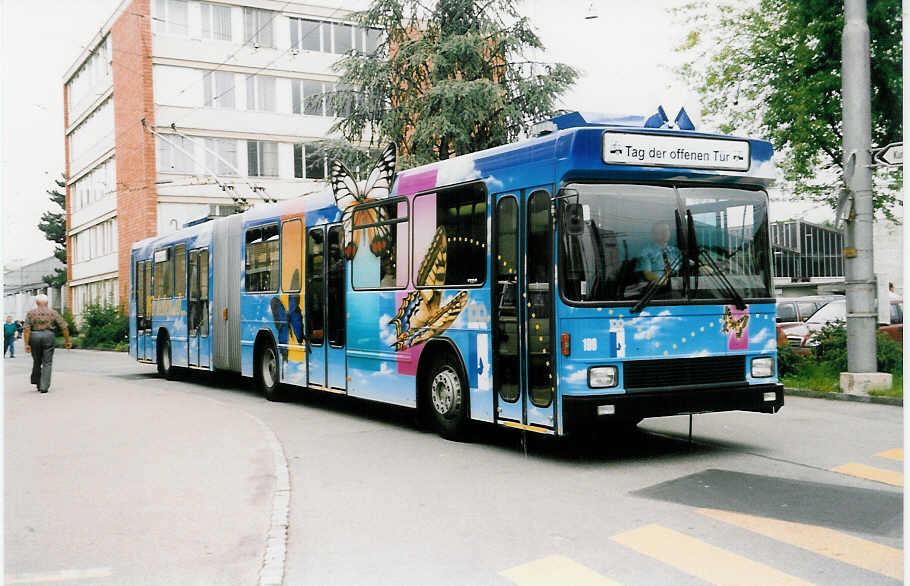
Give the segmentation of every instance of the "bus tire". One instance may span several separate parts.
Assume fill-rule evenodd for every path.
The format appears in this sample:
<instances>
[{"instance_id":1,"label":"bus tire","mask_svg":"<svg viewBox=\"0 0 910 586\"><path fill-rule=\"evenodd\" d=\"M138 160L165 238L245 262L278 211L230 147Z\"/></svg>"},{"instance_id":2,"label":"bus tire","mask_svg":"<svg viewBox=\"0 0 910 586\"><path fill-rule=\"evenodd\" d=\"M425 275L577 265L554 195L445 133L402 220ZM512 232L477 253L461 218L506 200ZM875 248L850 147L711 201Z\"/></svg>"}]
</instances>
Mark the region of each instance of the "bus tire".
<instances>
[{"instance_id":1,"label":"bus tire","mask_svg":"<svg viewBox=\"0 0 910 586\"><path fill-rule=\"evenodd\" d=\"M159 336L157 344L157 354L156 358L157 366L157 371L160 376L168 380L173 380L175 377L175 368L172 361L172 352L169 337L165 336Z\"/></svg>"},{"instance_id":2,"label":"bus tire","mask_svg":"<svg viewBox=\"0 0 910 586\"><path fill-rule=\"evenodd\" d=\"M279 377L279 366L277 353L273 344L268 342L264 342L258 345L255 355L254 376L258 390L270 401L280 401L284 398L280 388Z\"/></svg>"},{"instance_id":3,"label":"bus tire","mask_svg":"<svg viewBox=\"0 0 910 586\"><path fill-rule=\"evenodd\" d=\"M468 412L468 388L465 378L457 361L447 352L436 357L427 372L425 383L425 404L436 429L443 438L451 440L467 440L469 423Z\"/></svg>"}]
</instances>

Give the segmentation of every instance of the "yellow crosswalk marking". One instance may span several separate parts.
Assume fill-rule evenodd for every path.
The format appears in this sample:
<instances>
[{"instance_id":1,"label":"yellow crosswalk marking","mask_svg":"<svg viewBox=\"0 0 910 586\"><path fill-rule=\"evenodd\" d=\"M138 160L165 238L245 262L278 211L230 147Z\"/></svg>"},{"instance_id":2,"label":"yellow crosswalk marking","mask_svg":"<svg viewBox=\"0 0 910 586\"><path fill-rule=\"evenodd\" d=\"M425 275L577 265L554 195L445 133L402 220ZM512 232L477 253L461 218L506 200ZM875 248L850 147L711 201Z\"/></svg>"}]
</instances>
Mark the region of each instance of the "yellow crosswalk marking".
<instances>
[{"instance_id":1,"label":"yellow crosswalk marking","mask_svg":"<svg viewBox=\"0 0 910 586\"><path fill-rule=\"evenodd\" d=\"M899 487L903 487L903 473L879 468L858 463L849 463L844 465L832 468L832 471L861 478L867 479Z\"/></svg>"},{"instance_id":2,"label":"yellow crosswalk marking","mask_svg":"<svg viewBox=\"0 0 910 586\"><path fill-rule=\"evenodd\" d=\"M765 565L711 545L686 535L661 526L652 524L610 538L625 546L670 565L684 572L713 584L745 586L788 585L806 585L810 583Z\"/></svg>"},{"instance_id":3,"label":"yellow crosswalk marking","mask_svg":"<svg viewBox=\"0 0 910 586\"><path fill-rule=\"evenodd\" d=\"M502 576L521 586L559 586L569 584L576 586L618 586L620 585L585 566L559 555L552 555L500 572Z\"/></svg>"},{"instance_id":4,"label":"yellow crosswalk marking","mask_svg":"<svg viewBox=\"0 0 910 586\"><path fill-rule=\"evenodd\" d=\"M903 461L903 448L897 448L876 454L877 456L885 458L899 461Z\"/></svg>"},{"instance_id":5,"label":"yellow crosswalk marking","mask_svg":"<svg viewBox=\"0 0 910 586\"><path fill-rule=\"evenodd\" d=\"M903 551L822 527L714 509L697 509L701 514L812 552L824 556L899 580L903 579Z\"/></svg>"}]
</instances>

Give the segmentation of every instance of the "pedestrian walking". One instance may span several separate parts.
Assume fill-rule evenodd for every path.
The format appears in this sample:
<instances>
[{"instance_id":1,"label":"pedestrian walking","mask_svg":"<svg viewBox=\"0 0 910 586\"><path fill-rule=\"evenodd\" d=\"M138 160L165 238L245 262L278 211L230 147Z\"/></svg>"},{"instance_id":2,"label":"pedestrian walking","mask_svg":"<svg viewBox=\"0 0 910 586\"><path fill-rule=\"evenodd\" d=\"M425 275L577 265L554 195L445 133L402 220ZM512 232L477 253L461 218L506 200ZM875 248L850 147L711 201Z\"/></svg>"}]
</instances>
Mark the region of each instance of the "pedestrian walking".
<instances>
[{"instance_id":1,"label":"pedestrian walking","mask_svg":"<svg viewBox=\"0 0 910 586\"><path fill-rule=\"evenodd\" d=\"M7 316L6 322L4 325L4 358L8 350L11 358L14 357L14 344L16 337L17 325L13 320L12 316Z\"/></svg>"},{"instance_id":2,"label":"pedestrian walking","mask_svg":"<svg viewBox=\"0 0 910 586\"><path fill-rule=\"evenodd\" d=\"M48 297L42 293L35 298L36 308L27 313L25 321L24 336L26 352L32 354L33 360L33 367L31 375L31 384L35 384L39 392L44 393L48 392L51 380L53 354L55 346L55 335L53 329L55 325L61 329L65 340L65 346L68 350L72 345L66 323L59 313L48 307Z\"/></svg>"}]
</instances>

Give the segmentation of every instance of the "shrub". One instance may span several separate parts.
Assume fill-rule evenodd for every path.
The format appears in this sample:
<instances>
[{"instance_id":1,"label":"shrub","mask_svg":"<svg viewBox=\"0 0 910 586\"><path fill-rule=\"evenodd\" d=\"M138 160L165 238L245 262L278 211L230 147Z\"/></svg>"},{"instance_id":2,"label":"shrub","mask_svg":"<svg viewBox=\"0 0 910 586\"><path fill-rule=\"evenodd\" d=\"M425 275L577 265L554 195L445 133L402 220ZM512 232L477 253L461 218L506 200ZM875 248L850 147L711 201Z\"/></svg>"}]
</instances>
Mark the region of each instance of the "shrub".
<instances>
[{"instance_id":1,"label":"shrub","mask_svg":"<svg viewBox=\"0 0 910 586\"><path fill-rule=\"evenodd\" d=\"M129 327L129 317L121 312L118 307L110 305L90 305L85 308L82 318L82 336L85 347L114 348L116 344L124 342L128 343Z\"/></svg>"},{"instance_id":2,"label":"shrub","mask_svg":"<svg viewBox=\"0 0 910 586\"><path fill-rule=\"evenodd\" d=\"M75 319L71 311L65 310L62 315L62 316L67 324L67 327L71 337L77 336L79 332Z\"/></svg>"},{"instance_id":3,"label":"shrub","mask_svg":"<svg viewBox=\"0 0 910 586\"><path fill-rule=\"evenodd\" d=\"M815 349L815 354L817 359L824 362L838 372L844 372L848 370L847 353L847 330L845 322L837 322L826 326L814 334L813 339L819 342ZM876 355L878 371L896 374L902 374L902 345L894 341L884 333L879 332L877 336L877 351Z\"/></svg>"},{"instance_id":4,"label":"shrub","mask_svg":"<svg viewBox=\"0 0 910 586\"><path fill-rule=\"evenodd\" d=\"M788 345L778 345L778 376L784 376L796 373L803 358L796 354L792 348Z\"/></svg>"}]
</instances>

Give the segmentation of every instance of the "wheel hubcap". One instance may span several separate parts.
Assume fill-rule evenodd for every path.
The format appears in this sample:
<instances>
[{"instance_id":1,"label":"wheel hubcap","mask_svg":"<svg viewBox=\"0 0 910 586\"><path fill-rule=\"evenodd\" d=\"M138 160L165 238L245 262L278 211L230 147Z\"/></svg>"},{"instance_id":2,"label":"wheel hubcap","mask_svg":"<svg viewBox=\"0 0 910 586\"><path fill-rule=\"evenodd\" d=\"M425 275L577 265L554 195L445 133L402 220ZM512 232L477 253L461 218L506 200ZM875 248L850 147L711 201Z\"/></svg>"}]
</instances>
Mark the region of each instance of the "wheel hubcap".
<instances>
[{"instance_id":1,"label":"wheel hubcap","mask_svg":"<svg viewBox=\"0 0 910 586\"><path fill-rule=\"evenodd\" d=\"M448 416L455 412L457 412L461 405L461 387L459 378L455 372L451 367L446 367L434 376L431 388L431 398L435 411L443 416Z\"/></svg>"},{"instance_id":2,"label":"wheel hubcap","mask_svg":"<svg viewBox=\"0 0 910 586\"><path fill-rule=\"evenodd\" d=\"M277 369L277 363L274 354L270 348L263 351L262 368L263 381L268 388L272 387L276 379Z\"/></svg>"}]
</instances>

